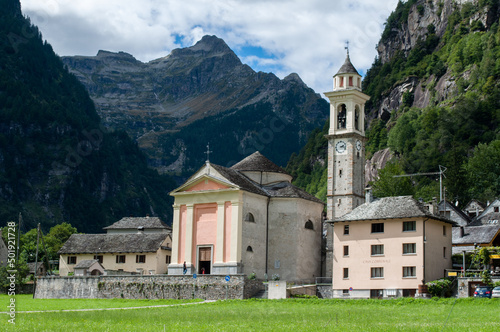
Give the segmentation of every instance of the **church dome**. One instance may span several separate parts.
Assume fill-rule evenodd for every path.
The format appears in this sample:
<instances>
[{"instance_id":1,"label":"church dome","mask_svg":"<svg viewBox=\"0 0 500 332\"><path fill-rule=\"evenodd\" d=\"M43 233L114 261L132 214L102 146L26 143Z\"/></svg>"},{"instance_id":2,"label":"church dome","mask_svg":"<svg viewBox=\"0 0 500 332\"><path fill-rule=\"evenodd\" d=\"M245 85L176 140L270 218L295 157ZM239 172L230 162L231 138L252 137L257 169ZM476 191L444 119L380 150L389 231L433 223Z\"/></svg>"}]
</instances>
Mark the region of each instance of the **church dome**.
<instances>
[{"instance_id":1,"label":"church dome","mask_svg":"<svg viewBox=\"0 0 500 332\"><path fill-rule=\"evenodd\" d=\"M346 59L344 63L339 70L335 76L342 74L354 74L359 75L359 74L353 65L350 60L349 54L347 54Z\"/></svg>"}]
</instances>

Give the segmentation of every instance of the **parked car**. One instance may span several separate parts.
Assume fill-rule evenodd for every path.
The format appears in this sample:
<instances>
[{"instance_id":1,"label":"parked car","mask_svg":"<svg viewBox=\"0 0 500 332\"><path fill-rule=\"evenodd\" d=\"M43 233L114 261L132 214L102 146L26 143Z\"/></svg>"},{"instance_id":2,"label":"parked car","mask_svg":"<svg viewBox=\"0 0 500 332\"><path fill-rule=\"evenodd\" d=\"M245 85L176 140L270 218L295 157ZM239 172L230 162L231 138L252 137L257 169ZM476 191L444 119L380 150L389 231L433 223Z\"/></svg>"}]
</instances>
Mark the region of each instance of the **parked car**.
<instances>
[{"instance_id":1,"label":"parked car","mask_svg":"<svg viewBox=\"0 0 500 332\"><path fill-rule=\"evenodd\" d=\"M492 298L492 287L486 286L477 286L474 293L474 297Z\"/></svg>"},{"instance_id":2,"label":"parked car","mask_svg":"<svg viewBox=\"0 0 500 332\"><path fill-rule=\"evenodd\" d=\"M495 298L500 298L500 286L493 288L492 293L492 297Z\"/></svg>"}]
</instances>

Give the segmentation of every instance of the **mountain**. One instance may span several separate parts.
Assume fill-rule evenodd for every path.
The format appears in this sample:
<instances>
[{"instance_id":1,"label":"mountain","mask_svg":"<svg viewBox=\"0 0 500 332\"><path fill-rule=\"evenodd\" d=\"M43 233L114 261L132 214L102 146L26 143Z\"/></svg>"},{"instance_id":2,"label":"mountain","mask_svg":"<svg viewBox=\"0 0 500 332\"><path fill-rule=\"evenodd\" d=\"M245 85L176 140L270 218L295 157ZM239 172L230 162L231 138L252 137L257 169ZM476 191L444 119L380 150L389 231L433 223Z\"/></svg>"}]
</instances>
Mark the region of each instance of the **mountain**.
<instances>
[{"instance_id":1,"label":"mountain","mask_svg":"<svg viewBox=\"0 0 500 332\"><path fill-rule=\"evenodd\" d=\"M75 56L61 58L71 73L75 74L88 90L106 127L125 130L148 155L150 165L163 172L189 174L200 167L206 158L207 142L213 152L210 156L211 160L220 164L229 165L258 150L265 154L273 157L273 161L281 165L285 165L291 153L296 152L305 144L310 131L322 123L328 117L328 103L305 85L297 74L291 74L282 80L272 74L256 72L242 62L223 40L214 36L205 36L192 47L173 50L168 56L145 63L138 61L131 54L100 51L93 57Z\"/></svg>"},{"instance_id":2,"label":"mountain","mask_svg":"<svg viewBox=\"0 0 500 332\"><path fill-rule=\"evenodd\" d=\"M19 0L0 0L0 215L1 225L18 220L18 215L22 212L24 231L35 227L40 222L45 230L64 221L69 222L81 232L101 232L102 228L127 215L156 215L167 221L171 220L171 200L167 193L176 186L171 178L159 175L147 166L147 158L124 131L109 131L103 125L85 88L73 75L68 72L49 44L43 42L40 31L22 14Z\"/></svg>"},{"instance_id":3,"label":"mountain","mask_svg":"<svg viewBox=\"0 0 500 332\"><path fill-rule=\"evenodd\" d=\"M378 168L384 167L390 155L394 156L384 176L391 177L401 172L410 173L438 172L440 165L447 167L445 182L447 200L458 201L462 207L472 198L486 201L500 196L500 133L500 33L499 26L500 8L498 0L463 1L442 0L438 1L410 0L405 2L400 1L387 20L384 31L377 46L378 55L363 80L363 91L372 97L366 106L368 144L367 145L367 173L371 176L377 176L373 170L374 164ZM317 133L298 155L292 156L286 169L297 178L296 184L302 187L308 186L313 194L321 196L325 193L313 190L325 187L326 147L322 134ZM411 178L414 185L411 194L428 199L439 195L439 183L435 177L417 176ZM311 178L321 183L310 184ZM379 190L379 197L387 194Z\"/></svg>"}]
</instances>

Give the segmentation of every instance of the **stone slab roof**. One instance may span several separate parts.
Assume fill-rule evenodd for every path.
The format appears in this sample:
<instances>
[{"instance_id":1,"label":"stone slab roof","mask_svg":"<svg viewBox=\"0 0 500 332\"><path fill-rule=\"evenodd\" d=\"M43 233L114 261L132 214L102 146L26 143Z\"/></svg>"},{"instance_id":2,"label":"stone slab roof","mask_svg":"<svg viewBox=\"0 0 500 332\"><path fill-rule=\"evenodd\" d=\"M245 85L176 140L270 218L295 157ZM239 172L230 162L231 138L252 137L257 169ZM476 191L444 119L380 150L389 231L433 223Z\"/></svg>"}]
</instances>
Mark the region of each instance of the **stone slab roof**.
<instances>
[{"instance_id":1,"label":"stone slab roof","mask_svg":"<svg viewBox=\"0 0 500 332\"><path fill-rule=\"evenodd\" d=\"M266 190L266 191L270 197L296 198L301 198L307 200L313 201L319 203L324 204L324 202L314 196L299 188L288 182L282 182L262 187Z\"/></svg>"},{"instance_id":2,"label":"stone slab roof","mask_svg":"<svg viewBox=\"0 0 500 332\"><path fill-rule=\"evenodd\" d=\"M84 260L80 262L73 268L76 269L88 269L97 262L100 262L97 260Z\"/></svg>"},{"instance_id":3,"label":"stone slab roof","mask_svg":"<svg viewBox=\"0 0 500 332\"><path fill-rule=\"evenodd\" d=\"M482 225L480 226L467 226L463 227L464 234L461 238L461 227L454 227L452 231L452 245L471 244L475 243L480 244L491 243L500 230L500 225Z\"/></svg>"},{"instance_id":4,"label":"stone slab roof","mask_svg":"<svg viewBox=\"0 0 500 332\"><path fill-rule=\"evenodd\" d=\"M87 254L110 253L129 253L152 252L156 252L169 235L169 233L136 233L134 234L72 234L60 250L58 254Z\"/></svg>"},{"instance_id":5,"label":"stone slab roof","mask_svg":"<svg viewBox=\"0 0 500 332\"><path fill-rule=\"evenodd\" d=\"M350 61L350 58L348 54L344 63L339 70L336 75L342 74L353 73L359 75L357 71Z\"/></svg>"},{"instance_id":6,"label":"stone slab roof","mask_svg":"<svg viewBox=\"0 0 500 332\"><path fill-rule=\"evenodd\" d=\"M247 177L232 168L228 168L214 164L210 164L215 170L228 180L242 189L252 193L267 196L267 193L258 185Z\"/></svg>"},{"instance_id":7,"label":"stone slab roof","mask_svg":"<svg viewBox=\"0 0 500 332\"><path fill-rule=\"evenodd\" d=\"M106 230L109 229L136 229L139 227L143 227L146 229L167 229L171 230L171 228L157 217L125 217L109 226L102 228Z\"/></svg>"},{"instance_id":8,"label":"stone slab roof","mask_svg":"<svg viewBox=\"0 0 500 332\"><path fill-rule=\"evenodd\" d=\"M340 221L378 220L383 219L413 218L416 217L430 217L436 219L455 225L455 222L431 213L424 206L424 205L416 200L411 196L398 196L394 197L385 197L369 203L365 203L359 206L349 213L333 221L335 222Z\"/></svg>"},{"instance_id":9,"label":"stone slab roof","mask_svg":"<svg viewBox=\"0 0 500 332\"><path fill-rule=\"evenodd\" d=\"M280 167L265 157L258 151L245 158L230 168L237 171L258 171L279 173L288 174L285 170Z\"/></svg>"}]
</instances>

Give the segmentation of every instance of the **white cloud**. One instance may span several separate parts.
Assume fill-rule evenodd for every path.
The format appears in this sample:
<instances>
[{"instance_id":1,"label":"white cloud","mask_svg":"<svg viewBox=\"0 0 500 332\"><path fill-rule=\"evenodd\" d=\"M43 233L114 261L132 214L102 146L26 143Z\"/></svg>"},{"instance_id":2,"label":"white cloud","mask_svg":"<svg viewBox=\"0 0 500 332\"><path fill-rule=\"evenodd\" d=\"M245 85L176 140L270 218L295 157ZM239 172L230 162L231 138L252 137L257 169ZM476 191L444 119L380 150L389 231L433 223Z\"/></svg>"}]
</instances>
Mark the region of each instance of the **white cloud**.
<instances>
[{"instance_id":1,"label":"white cloud","mask_svg":"<svg viewBox=\"0 0 500 332\"><path fill-rule=\"evenodd\" d=\"M365 72L371 65L376 54L375 47L380 37L385 20L396 5L397 0L383 1L355 0L276 0L272 1L224 0L80 0L21 0L23 10L41 30L43 35L59 55L95 55L99 49L128 52L143 62L165 56L174 48L191 46L206 34L213 34L225 40L236 53L246 46L260 47L273 57L259 58L259 54L242 56L242 60L257 71L270 68L279 78L294 72L298 73L303 81L318 92L331 90L331 77L342 64L345 58L345 41L349 39L351 59L358 71Z\"/></svg>"}]
</instances>

